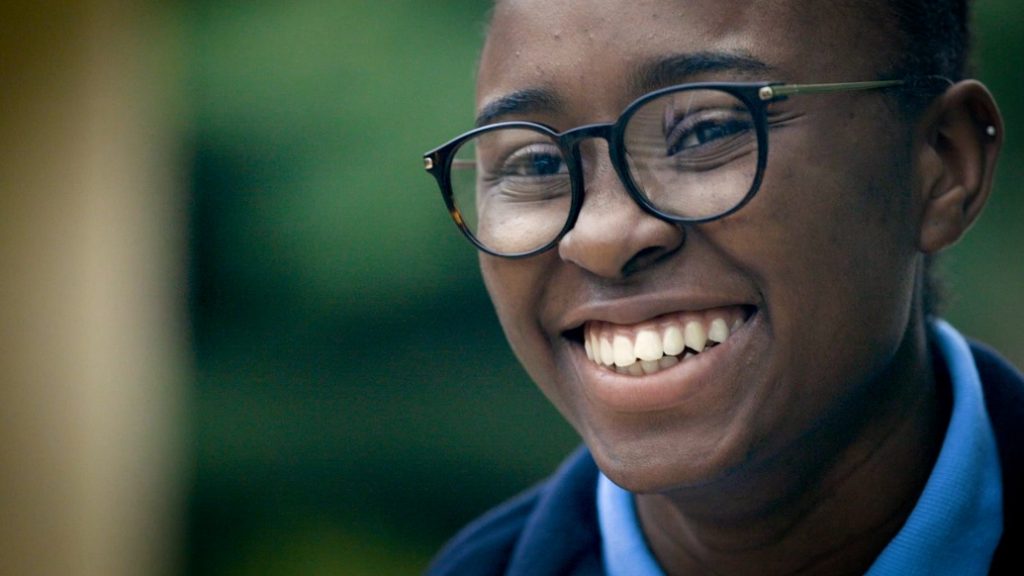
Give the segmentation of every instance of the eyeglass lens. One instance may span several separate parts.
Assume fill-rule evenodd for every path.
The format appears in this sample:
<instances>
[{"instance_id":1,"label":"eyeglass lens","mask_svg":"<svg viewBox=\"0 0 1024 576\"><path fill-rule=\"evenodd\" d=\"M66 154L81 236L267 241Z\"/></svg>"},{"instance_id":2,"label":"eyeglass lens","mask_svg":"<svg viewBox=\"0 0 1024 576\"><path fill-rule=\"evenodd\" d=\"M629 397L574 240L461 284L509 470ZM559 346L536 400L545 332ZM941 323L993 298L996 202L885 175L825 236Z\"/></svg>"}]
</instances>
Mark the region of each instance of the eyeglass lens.
<instances>
[{"instance_id":1,"label":"eyeglass lens","mask_svg":"<svg viewBox=\"0 0 1024 576\"><path fill-rule=\"evenodd\" d=\"M670 93L645 102L629 116L623 135L626 168L634 187L652 206L671 216L689 220L710 218L730 211L745 199L755 181L758 163L758 138L753 114L742 100L727 92L714 89L691 89ZM572 184L568 166L556 139L544 132L527 128L506 128L484 132L462 144L451 165L451 182L454 201L468 229L480 243L498 254L517 254L539 249L556 239L570 217Z\"/></svg>"}]
</instances>

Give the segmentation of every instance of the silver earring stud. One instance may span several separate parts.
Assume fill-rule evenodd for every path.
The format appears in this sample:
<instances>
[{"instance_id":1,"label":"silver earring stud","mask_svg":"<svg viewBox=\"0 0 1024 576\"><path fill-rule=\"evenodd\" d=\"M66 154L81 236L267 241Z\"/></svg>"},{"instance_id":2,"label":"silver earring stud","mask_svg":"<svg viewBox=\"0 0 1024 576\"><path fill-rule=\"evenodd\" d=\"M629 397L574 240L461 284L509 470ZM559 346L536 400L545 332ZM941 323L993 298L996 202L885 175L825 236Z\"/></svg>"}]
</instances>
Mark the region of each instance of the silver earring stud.
<instances>
[{"instance_id":1,"label":"silver earring stud","mask_svg":"<svg viewBox=\"0 0 1024 576\"><path fill-rule=\"evenodd\" d=\"M986 132L988 136L993 137L995 137L997 132L995 126L990 126L986 127Z\"/></svg>"}]
</instances>

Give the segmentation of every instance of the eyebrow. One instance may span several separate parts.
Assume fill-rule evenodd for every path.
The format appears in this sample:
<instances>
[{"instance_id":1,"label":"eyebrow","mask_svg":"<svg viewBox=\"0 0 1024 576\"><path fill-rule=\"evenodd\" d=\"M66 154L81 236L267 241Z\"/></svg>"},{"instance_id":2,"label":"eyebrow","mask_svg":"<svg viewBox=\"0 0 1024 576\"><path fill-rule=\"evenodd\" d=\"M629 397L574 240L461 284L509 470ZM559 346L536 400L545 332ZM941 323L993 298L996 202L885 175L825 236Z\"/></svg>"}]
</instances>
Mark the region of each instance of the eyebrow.
<instances>
[{"instance_id":1,"label":"eyebrow","mask_svg":"<svg viewBox=\"0 0 1024 576\"><path fill-rule=\"evenodd\" d=\"M769 65L747 54L726 52L698 52L678 54L662 57L640 66L631 76L630 84L635 94L641 94L683 82L697 75L721 72L730 72L746 74L763 73L773 68ZM553 90L545 88L530 88L516 91L500 97L485 105L476 117L475 125L479 127L491 124L504 116L519 115L556 110L561 107L562 101Z\"/></svg>"},{"instance_id":2,"label":"eyebrow","mask_svg":"<svg viewBox=\"0 0 1024 576\"><path fill-rule=\"evenodd\" d=\"M768 64L747 54L731 52L697 52L676 54L654 60L639 67L631 77L631 86L636 94L640 94L681 83L701 74L728 72L745 75L760 74L773 70Z\"/></svg>"},{"instance_id":3,"label":"eyebrow","mask_svg":"<svg viewBox=\"0 0 1024 576\"><path fill-rule=\"evenodd\" d=\"M541 88L531 88L513 92L503 96L485 105L477 116L475 125L479 127L491 124L501 117L514 114L523 115L535 112L552 110L560 107L561 101L553 91Z\"/></svg>"}]
</instances>

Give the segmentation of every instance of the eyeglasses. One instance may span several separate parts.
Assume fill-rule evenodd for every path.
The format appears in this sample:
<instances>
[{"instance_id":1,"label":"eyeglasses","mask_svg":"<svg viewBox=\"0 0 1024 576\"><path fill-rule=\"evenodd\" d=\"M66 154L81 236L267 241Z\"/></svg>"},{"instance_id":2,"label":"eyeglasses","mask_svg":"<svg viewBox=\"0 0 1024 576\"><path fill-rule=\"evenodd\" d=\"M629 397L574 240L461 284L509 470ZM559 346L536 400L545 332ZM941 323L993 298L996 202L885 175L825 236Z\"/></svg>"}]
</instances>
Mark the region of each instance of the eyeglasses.
<instances>
[{"instance_id":1,"label":"eyeglasses","mask_svg":"<svg viewBox=\"0 0 1024 576\"><path fill-rule=\"evenodd\" d=\"M542 124L518 121L493 124L474 129L423 155L425 168L436 179L452 219L472 243L485 253L510 258L530 256L552 248L574 225L582 206L585 191L579 143L590 138L606 139L613 168L631 197L644 211L672 223L696 223L712 221L736 212L754 197L762 180L768 156L768 104L796 95L907 87L923 79L905 79L861 82L812 84L752 83L703 83L678 85L646 94L629 105L614 123L590 124L559 133ZM940 80L948 86L949 80L925 76L926 81Z\"/></svg>"}]
</instances>

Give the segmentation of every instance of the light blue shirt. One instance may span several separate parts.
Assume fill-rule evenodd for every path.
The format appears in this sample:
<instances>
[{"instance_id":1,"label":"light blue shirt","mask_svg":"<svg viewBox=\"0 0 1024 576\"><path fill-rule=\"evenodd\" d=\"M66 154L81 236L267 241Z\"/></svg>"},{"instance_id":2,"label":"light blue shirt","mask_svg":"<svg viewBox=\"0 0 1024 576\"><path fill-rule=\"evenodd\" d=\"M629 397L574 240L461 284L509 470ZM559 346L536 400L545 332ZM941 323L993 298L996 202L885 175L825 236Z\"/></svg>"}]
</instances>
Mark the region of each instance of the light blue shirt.
<instances>
[{"instance_id":1,"label":"light blue shirt","mask_svg":"<svg viewBox=\"0 0 1024 576\"><path fill-rule=\"evenodd\" d=\"M950 421L938 458L919 499L903 527L882 552L868 571L868 576L908 575L951 576L986 575L1003 530L1001 470L993 430L985 408L980 379L968 345L963 337L943 320L932 321L931 329L950 374L953 404ZM609 576L665 576L648 547L641 531L632 494L616 486L604 474L599 474L597 490L597 509L602 542L603 561Z\"/></svg>"}]
</instances>

